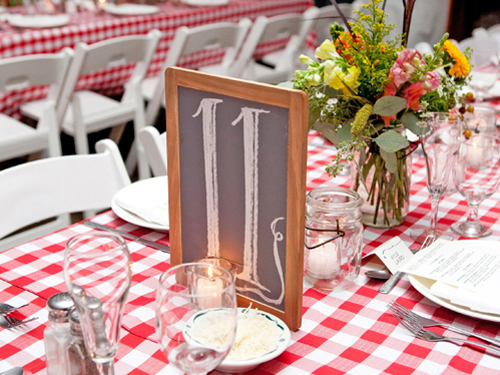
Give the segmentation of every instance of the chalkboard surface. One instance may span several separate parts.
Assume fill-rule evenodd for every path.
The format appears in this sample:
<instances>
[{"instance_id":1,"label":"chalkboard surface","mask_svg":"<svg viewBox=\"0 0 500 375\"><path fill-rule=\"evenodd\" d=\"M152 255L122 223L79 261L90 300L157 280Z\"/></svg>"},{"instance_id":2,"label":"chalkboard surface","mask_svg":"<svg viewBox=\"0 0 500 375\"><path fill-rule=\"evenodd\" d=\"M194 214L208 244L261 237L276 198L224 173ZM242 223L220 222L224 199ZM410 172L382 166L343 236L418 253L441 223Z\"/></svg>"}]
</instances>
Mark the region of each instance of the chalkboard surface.
<instances>
[{"instance_id":1,"label":"chalkboard surface","mask_svg":"<svg viewBox=\"0 0 500 375\"><path fill-rule=\"evenodd\" d=\"M236 285L240 306L251 305L279 316L293 329L299 328L301 319L305 180L307 129L307 97L302 92L267 85L220 77L178 68L169 68L166 72L167 126L167 146L169 169L171 263L175 264L195 261L208 256L222 257L236 265L237 273Z\"/></svg>"}]
</instances>

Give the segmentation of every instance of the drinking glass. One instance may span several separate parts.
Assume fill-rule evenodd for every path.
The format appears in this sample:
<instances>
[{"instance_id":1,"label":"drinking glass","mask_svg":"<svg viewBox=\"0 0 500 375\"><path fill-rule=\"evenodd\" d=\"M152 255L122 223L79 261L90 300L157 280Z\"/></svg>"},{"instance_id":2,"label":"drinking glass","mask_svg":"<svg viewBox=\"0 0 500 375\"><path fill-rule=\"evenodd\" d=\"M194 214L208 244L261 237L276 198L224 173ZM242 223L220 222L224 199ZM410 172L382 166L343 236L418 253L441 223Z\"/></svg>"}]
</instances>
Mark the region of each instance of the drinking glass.
<instances>
[{"instance_id":1,"label":"drinking glass","mask_svg":"<svg viewBox=\"0 0 500 375\"><path fill-rule=\"evenodd\" d=\"M114 374L114 358L118 349L120 335L121 319L131 280L130 255L126 243L121 236L107 232L100 232L94 231L75 236L67 242L64 261L64 277L67 289L73 299L80 318L83 333L86 345L93 360L97 364L100 374Z\"/></svg>"},{"instance_id":2,"label":"drinking glass","mask_svg":"<svg viewBox=\"0 0 500 375\"><path fill-rule=\"evenodd\" d=\"M478 47L473 50L470 61L473 66L471 70L471 78L469 84L470 87L474 90L477 102L483 102L485 94L493 87L497 80L499 67L498 60L494 53L496 53L494 48L488 49Z\"/></svg>"},{"instance_id":3,"label":"drinking glass","mask_svg":"<svg viewBox=\"0 0 500 375\"><path fill-rule=\"evenodd\" d=\"M237 307L234 276L228 270L216 265L205 263L186 263L171 268L163 273L160 277L156 303L156 329L162 350L170 363L191 375L198 375L205 374L214 369L222 362L232 348L236 331Z\"/></svg>"},{"instance_id":4,"label":"drinking glass","mask_svg":"<svg viewBox=\"0 0 500 375\"><path fill-rule=\"evenodd\" d=\"M496 192L500 182L500 137L481 133L479 134L474 134L468 139L463 139L461 143L457 162L453 172L454 181L458 191L467 201L469 208L469 212L466 221L454 224L450 227L454 232L462 236L470 238L480 238L491 234L491 230L480 223L478 215L478 208L482 201Z\"/></svg>"},{"instance_id":5,"label":"drinking glass","mask_svg":"<svg viewBox=\"0 0 500 375\"><path fill-rule=\"evenodd\" d=\"M496 117L497 113L495 109L489 106L474 105L474 113L465 112L464 116L464 120L467 125L469 129L473 133L486 133L495 136L499 135L496 126Z\"/></svg>"},{"instance_id":6,"label":"drinking glass","mask_svg":"<svg viewBox=\"0 0 500 375\"><path fill-rule=\"evenodd\" d=\"M446 190L452 168L455 162L459 147L462 130L462 122L458 115L446 113L434 113L427 121L429 131L420 137L422 149L424 156L427 174L427 179L426 183L431 199L431 209L430 228L416 229L411 232L411 238L418 243L423 243L427 237L431 237L435 238L444 237L452 240L452 236L444 235L436 226L438 209L442 194Z\"/></svg>"}]
</instances>

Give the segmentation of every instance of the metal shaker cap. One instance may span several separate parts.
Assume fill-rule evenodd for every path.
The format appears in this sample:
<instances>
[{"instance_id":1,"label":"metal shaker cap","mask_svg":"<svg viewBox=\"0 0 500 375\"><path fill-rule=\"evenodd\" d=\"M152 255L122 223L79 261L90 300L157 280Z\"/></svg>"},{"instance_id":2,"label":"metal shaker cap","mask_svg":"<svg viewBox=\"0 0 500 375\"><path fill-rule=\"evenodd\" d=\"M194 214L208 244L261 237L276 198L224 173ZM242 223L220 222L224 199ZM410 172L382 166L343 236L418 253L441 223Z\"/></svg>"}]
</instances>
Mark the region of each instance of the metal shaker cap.
<instances>
[{"instance_id":1,"label":"metal shaker cap","mask_svg":"<svg viewBox=\"0 0 500 375\"><path fill-rule=\"evenodd\" d=\"M72 308L69 313L69 317L71 333L74 335L78 335L78 336L82 335L81 326L80 320L78 312L76 308Z\"/></svg>"},{"instance_id":2,"label":"metal shaker cap","mask_svg":"<svg viewBox=\"0 0 500 375\"><path fill-rule=\"evenodd\" d=\"M58 293L50 297L47 302L47 308L49 311L49 320L57 322L67 322L69 319L69 314L70 310L74 307L74 303L69 293L65 292L61 292L63 293Z\"/></svg>"}]
</instances>

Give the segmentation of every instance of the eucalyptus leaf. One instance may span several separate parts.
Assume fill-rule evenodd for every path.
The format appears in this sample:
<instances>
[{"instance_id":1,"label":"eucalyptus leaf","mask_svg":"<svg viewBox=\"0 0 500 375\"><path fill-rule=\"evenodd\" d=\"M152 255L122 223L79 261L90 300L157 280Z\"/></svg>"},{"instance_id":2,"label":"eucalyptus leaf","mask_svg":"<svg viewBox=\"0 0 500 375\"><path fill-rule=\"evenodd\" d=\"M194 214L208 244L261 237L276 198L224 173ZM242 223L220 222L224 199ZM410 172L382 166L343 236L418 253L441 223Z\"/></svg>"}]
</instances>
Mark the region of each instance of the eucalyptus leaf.
<instances>
[{"instance_id":1,"label":"eucalyptus leaf","mask_svg":"<svg viewBox=\"0 0 500 375\"><path fill-rule=\"evenodd\" d=\"M397 157L395 152L387 152L382 149L381 148L380 153L380 154L382 158L385 162L385 166L388 171L393 174L397 173L398 162Z\"/></svg>"},{"instance_id":2,"label":"eucalyptus leaf","mask_svg":"<svg viewBox=\"0 0 500 375\"><path fill-rule=\"evenodd\" d=\"M416 135L418 136L422 135L426 133L430 130L428 125L412 113L405 113L401 118L401 122L405 127ZM426 124L422 127L421 125L422 123Z\"/></svg>"},{"instance_id":3,"label":"eucalyptus leaf","mask_svg":"<svg viewBox=\"0 0 500 375\"><path fill-rule=\"evenodd\" d=\"M338 146L341 142L341 141L337 134L334 130L334 128L332 124L325 122L321 122L317 121L313 126L313 129L318 131L327 139L335 145Z\"/></svg>"},{"instance_id":4,"label":"eucalyptus leaf","mask_svg":"<svg viewBox=\"0 0 500 375\"><path fill-rule=\"evenodd\" d=\"M389 153L404 149L408 147L409 143L407 139L399 133L395 131L390 130L383 133L375 139L376 144L383 150Z\"/></svg>"},{"instance_id":5,"label":"eucalyptus leaf","mask_svg":"<svg viewBox=\"0 0 500 375\"><path fill-rule=\"evenodd\" d=\"M384 96L376 101L373 109L373 113L383 116L391 116L395 115L405 108L407 104L407 100L401 97L391 96Z\"/></svg>"},{"instance_id":6,"label":"eucalyptus leaf","mask_svg":"<svg viewBox=\"0 0 500 375\"><path fill-rule=\"evenodd\" d=\"M345 142L349 142L350 141L352 137L351 132L352 124L352 120L345 124L338 130L337 134L341 141Z\"/></svg>"}]
</instances>

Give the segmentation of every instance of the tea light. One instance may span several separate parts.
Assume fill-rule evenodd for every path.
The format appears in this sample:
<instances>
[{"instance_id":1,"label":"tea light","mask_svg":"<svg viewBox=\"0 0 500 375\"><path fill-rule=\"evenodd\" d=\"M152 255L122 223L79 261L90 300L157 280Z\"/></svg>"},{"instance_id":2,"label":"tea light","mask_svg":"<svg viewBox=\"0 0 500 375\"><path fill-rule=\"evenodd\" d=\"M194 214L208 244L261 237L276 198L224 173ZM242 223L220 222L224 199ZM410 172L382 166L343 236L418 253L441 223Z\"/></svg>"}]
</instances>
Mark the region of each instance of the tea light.
<instances>
[{"instance_id":1,"label":"tea light","mask_svg":"<svg viewBox=\"0 0 500 375\"><path fill-rule=\"evenodd\" d=\"M331 278L340 271L339 250L337 245L334 241L326 244L315 249L309 250L308 255L306 272L311 276L318 279L329 279Z\"/></svg>"},{"instance_id":2,"label":"tea light","mask_svg":"<svg viewBox=\"0 0 500 375\"><path fill-rule=\"evenodd\" d=\"M233 263L223 258L208 256L210 257L203 258L196 261L198 263L206 263L215 265L223 268L229 271L235 278L236 274L236 265Z\"/></svg>"},{"instance_id":3,"label":"tea light","mask_svg":"<svg viewBox=\"0 0 500 375\"><path fill-rule=\"evenodd\" d=\"M483 151L481 146L478 146L476 142L473 142L472 145L468 145L467 156L467 160L469 165L475 167L476 167L480 166L483 161L484 156L483 155Z\"/></svg>"},{"instance_id":4,"label":"tea light","mask_svg":"<svg viewBox=\"0 0 500 375\"><path fill-rule=\"evenodd\" d=\"M208 271L208 277L199 276L199 277L196 283L196 294L201 295L208 295L205 297L201 297L197 299L199 309L207 309L219 307L221 306L221 293L223 290L223 282L221 278L214 275L214 268L209 266Z\"/></svg>"}]
</instances>

